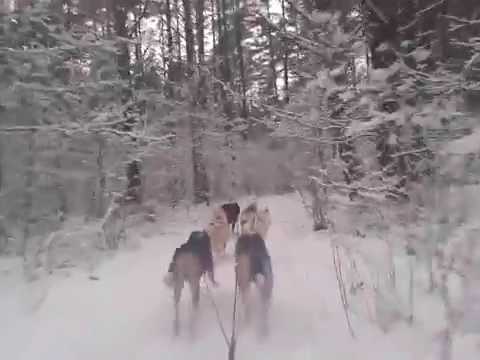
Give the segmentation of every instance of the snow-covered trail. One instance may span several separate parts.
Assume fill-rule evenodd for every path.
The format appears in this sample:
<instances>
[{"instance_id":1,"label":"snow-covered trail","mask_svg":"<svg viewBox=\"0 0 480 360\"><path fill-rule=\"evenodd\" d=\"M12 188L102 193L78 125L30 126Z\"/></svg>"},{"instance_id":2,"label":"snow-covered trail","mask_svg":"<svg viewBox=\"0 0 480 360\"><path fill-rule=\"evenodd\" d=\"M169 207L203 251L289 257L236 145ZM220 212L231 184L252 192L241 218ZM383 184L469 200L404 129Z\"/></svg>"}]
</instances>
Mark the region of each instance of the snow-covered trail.
<instances>
[{"instance_id":1,"label":"snow-covered trail","mask_svg":"<svg viewBox=\"0 0 480 360\"><path fill-rule=\"evenodd\" d=\"M35 311L24 302L18 302L18 297L32 292L25 285L16 287L7 295L0 293L0 319L6 319L0 329L0 358L12 360L109 360L226 359L226 347L218 326L214 311L208 299L202 295L198 336L192 343L188 338L185 324L183 336L177 339L172 338L172 291L164 287L162 280L174 248L185 240L191 230L199 227L176 218L161 226L163 231L144 239L140 250L121 253L103 264L96 273L98 281L89 280L85 273L76 272L67 278L56 278L49 280L48 295ZM274 299L271 315L271 334L265 341L256 340L254 329L243 330L240 334L236 359L336 359L383 359L396 360L419 359L408 339L384 335L367 324L354 323L360 338L352 340L347 329L338 294L327 234L313 234L300 204L287 199L271 198L266 201L271 208L273 223L268 242L272 258L275 277ZM214 289L214 296L228 331L230 327L231 310L233 301L233 263L231 258L218 266L216 272L221 287ZM187 320L190 295L187 287L183 297L183 320Z\"/></svg>"}]
</instances>

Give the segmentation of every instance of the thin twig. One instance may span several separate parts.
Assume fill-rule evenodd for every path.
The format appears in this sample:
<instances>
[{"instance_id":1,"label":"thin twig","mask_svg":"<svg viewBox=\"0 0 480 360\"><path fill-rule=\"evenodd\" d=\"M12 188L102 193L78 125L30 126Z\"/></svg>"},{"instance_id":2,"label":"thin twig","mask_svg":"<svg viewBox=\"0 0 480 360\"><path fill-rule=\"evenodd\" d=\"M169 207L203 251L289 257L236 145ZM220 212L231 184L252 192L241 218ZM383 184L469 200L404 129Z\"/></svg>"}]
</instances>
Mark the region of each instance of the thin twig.
<instances>
[{"instance_id":1,"label":"thin twig","mask_svg":"<svg viewBox=\"0 0 480 360\"><path fill-rule=\"evenodd\" d=\"M337 262L339 279L341 280L341 288L343 296L343 300L346 307L348 309L349 307L347 295L345 287L345 282L344 284L342 269L342 265L340 257L339 250L338 246L335 248L336 252Z\"/></svg>"},{"instance_id":2,"label":"thin twig","mask_svg":"<svg viewBox=\"0 0 480 360\"><path fill-rule=\"evenodd\" d=\"M232 322L232 330L230 342L229 346L228 359L230 360L234 360L235 356L236 344L236 315L237 309L238 287L238 275L237 266L236 264L235 275L235 280L234 301L233 307Z\"/></svg>"},{"instance_id":3,"label":"thin twig","mask_svg":"<svg viewBox=\"0 0 480 360\"><path fill-rule=\"evenodd\" d=\"M338 263L339 259L337 259L338 253L338 246L334 244L332 239L331 244L333 262L339 290L343 308L346 319L347 325L351 336L355 339L355 334L351 323L349 314L348 309L348 305L345 298L344 299L345 293L345 289L344 285L343 280L339 271L339 267Z\"/></svg>"}]
</instances>

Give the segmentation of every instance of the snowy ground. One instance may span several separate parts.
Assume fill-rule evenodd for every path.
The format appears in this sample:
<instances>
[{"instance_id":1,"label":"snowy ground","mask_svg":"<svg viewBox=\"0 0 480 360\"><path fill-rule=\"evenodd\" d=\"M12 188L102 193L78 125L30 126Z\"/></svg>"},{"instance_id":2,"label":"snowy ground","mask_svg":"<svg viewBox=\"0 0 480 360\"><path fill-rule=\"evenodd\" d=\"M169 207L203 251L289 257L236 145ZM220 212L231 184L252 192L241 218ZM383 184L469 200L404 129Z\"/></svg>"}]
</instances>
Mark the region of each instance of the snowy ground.
<instances>
[{"instance_id":1,"label":"snowy ground","mask_svg":"<svg viewBox=\"0 0 480 360\"><path fill-rule=\"evenodd\" d=\"M218 326L213 308L205 295L201 300L200 332L192 343L185 335L177 339L172 339L172 292L161 283L173 250L186 239L190 231L200 228L201 216L190 215L187 221L183 209L181 213L171 214L155 225L135 230L134 234L143 245L135 251L125 251L106 261L94 272L99 280L91 280L85 272L73 271L67 276L58 275L30 283L24 282L14 261L0 260L0 358L11 360L88 360L213 359L226 359L226 347ZM298 200L293 197L271 197L264 200L271 208L274 223L268 239L275 275L274 301L271 316L271 333L266 341L258 341L253 330L242 330L239 336L237 360L272 359L309 359L348 360L354 359L385 360L435 359L435 339L430 328L421 321L412 328L400 323L387 335L362 317L353 315L353 326L358 339L353 340L348 332L338 292L329 242L331 233L311 233L311 224ZM217 266L217 277L221 286L214 290L214 297L226 326L229 330L233 299L233 264L231 258ZM183 298L183 321L188 316L189 290ZM460 353L462 360L474 359L473 346L471 351ZM420 307L424 317L430 317L427 300Z\"/></svg>"}]
</instances>

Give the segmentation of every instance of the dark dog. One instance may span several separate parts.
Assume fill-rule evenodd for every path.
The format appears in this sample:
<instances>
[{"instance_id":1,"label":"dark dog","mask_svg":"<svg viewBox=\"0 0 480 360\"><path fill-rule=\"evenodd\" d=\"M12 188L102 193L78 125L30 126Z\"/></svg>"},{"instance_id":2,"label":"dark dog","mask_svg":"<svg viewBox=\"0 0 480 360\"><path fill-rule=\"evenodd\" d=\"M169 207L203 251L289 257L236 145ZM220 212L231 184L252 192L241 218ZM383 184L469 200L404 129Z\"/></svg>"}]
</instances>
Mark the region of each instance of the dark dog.
<instances>
[{"instance_id":1,"label":"dark dog","mask_svg":"<svg viewBox=\"0 0 480 360\"><path fill-rule=\"evenodd\" d=\"M261 315L264 316L261 323L263 332L267 333L267 317L270 306L273 289L273 274L270 256L263 238L257 233L250 233L248 234L242 234L237 241L235 250L236 264L237 284L239 287L240 295L245 308L245 320L249 322L251 314L249 295L250 283L255 283L260 292L262 307Z\"/></svg>"},{"instance_id":2,"label":"dark dog","mask_svg":"<svg viewBox=\"0 0 480 360\"><path fill-rule=\"evenodd\" d=\"M229 223L232 227L232 234L235 230L235 227L239 217L240 212L240 208L237 202L233 203L226 203L221 206L221 207L224 211L227 217L228 225Z\"/></svg>"},{"instance_id":3,"label":"dark dog","mask_svg":"<svg viewBox=\"0 0 480 360\"><path fill-rule=\"evenodd\" d=\"M205 231L195 231L190 234L188 241L175 250L172 261L169 266L168 273L164 280L167 285L174 288L174 304L175 308L174 329L174 334L178 336L179 330L179 304L184 283L188 282L190 287L195 319L198 309L200 294L200 280L203 275L207 274L213 284L217 284L214 277L214 270L213 259L209 234ZM193 321L191 324L193 330Z\"/></svg>"}]
</instances>

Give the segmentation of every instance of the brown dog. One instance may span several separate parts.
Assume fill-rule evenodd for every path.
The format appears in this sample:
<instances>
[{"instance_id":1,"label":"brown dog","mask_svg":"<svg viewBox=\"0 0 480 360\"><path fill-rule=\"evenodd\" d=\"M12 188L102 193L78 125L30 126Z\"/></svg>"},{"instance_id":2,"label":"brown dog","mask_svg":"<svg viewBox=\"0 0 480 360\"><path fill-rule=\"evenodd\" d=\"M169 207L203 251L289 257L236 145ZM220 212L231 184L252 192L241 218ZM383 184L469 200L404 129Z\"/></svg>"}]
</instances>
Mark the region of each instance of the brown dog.
<instances>
[{"instance_id":1,"label":"brown dog","mask_svg":"<svg viewBox=\"0 0 480 360\"><path fill-rule=\"evenodd\" d=\"M176 249L169 267L168 273L164 280L166 284L174 289L174 305L175 309L174 320L174 334L178 335L180 330L179 313L179 305L185 281L189 284L192 296L193 316L190 324L192 333L196 322L200 296L200 281L202 276L206 273L213 284L216 286L214 275L214 268L211 247L211 239L208 231L193 231L186 243Z\"/></svg>"},{"instance_id":2,"label":"brown dog","mask_svg":"<svg viewBox=\"0 0 480 360\"><path fill-rule=\"evenodd\" d=\"M240 216L240 222L241 234L251 234L258 233L265 240L267 236L269 229L271 225L271 215L268 207L264 207L263 209L259 210L256 201L247 207L243 210Z\"/></svg>"},{"instance_id":3,"label":"brown dog","mask_svg":"<svg viewBox=\"0 0 480 360\"><path fill-rule=\"evenodd\" d=\"M247 207L243 209L240 215L240 233L243 234L250 233L254 233L255 231L255 221L258 208L257 204L258 203L254 202Z\"/></svg>"},{"instance_id":4,"label":"brown dog","mask_svg":"<svg viewBox=\"0 0 480 360\"><path fill-rule=\"evenodd\" d=\"M264 207L264 208L258 211L257 212L256 220L255 223L255 227L256 233L258 233L264 240L266 239L272 222L271 218L271 214L268 207Z\"/></svg>"}]
</instances>

